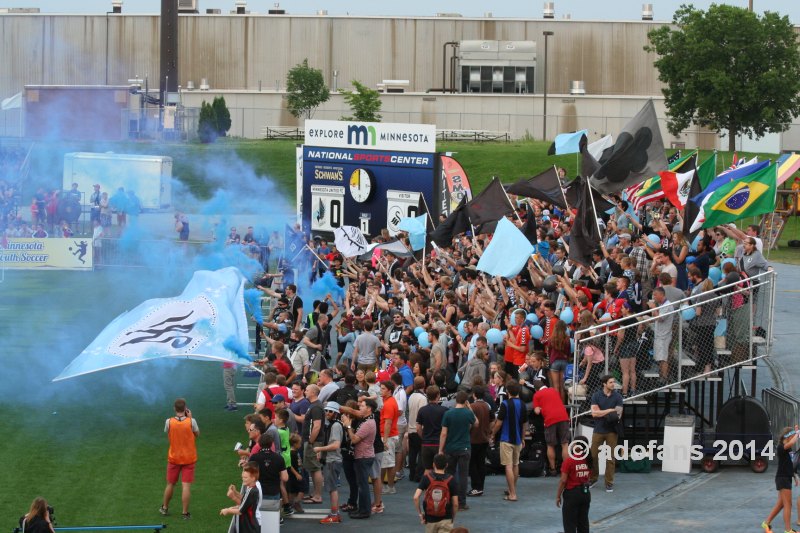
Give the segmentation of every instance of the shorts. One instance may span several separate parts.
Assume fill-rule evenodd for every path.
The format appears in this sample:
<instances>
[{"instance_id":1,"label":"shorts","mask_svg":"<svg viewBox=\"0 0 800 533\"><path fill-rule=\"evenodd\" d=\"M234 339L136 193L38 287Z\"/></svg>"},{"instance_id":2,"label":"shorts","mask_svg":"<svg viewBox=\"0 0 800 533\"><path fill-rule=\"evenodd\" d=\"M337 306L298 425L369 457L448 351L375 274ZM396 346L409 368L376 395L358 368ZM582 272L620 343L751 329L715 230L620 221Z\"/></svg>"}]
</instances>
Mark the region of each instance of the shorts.
<instances>
[{"instance_id":1,"label":"shorts","mask_svg":"<svg viewBox=\"0 0 800 533\"><path fill-rule=\"evenodd\" d=\"M550 370L553 371L564 372L566 369L568 364L567 360L561 359L550 362Z\"/></svg>"},{"instance_id":2,"label":"shorts","mask_svg":"<svg viewBox=\"0 0 800 533\"><path fill-rule=\"evenodd\" d=\"M313 450L314 447L325 446L321 441L313 444L309 443L305 444L303 455L303 468L309 472L316 472L322 470L322 463L318 460L317 455Z\"/></svg>"},{"instance_id":3,"label":"shorts","mask_svg":"<svg viewBox=\"0 0 800 533\"><path fill-rule=\"evenodd\" d=\"M421 461L422 465L425 470L433 470L433 461L434 457L438 454L438 445L432 446L422 446L421 451Z\"/></svg>"},{"instance_id":4,"label":"shorts","mask_svg":"<svg viewBox=\"0 0 800 533\"><path fill-rule=\"evenodd\" d=\"M402 446L406 435L408 431L408 425L402 425L398 424L398 441L399 449L395 451L398 453L402 450Z\"/></svg>"},{"instance_id":5,"label":"shorts","mask_svg":"<svg viewBox=\"0 0 800 533\"><path fill-rule=\"evenodd\" d=\"M301 474L301 479L298 480L292 473L289 473L289 478L287 484L286 483L287 492L291 494L296 494L303 493L305 494L309 492L309 482L307 478Z\"/></svg>"},{"instance_id":6,"label":"shorts","mask_svg":"<svg viewBox=\"0 0 800 533\"><path fill-rule=\"evenodd\" d=\"M784 489L791 490L792 488L792 477L776 477L775 482L776 490L786 490Z\"/></svg>"},{"instance_id":7,"label":"shorts","mask_svg":"<svg viewBox=\"0 0 800 533\"><path fill-rule=\"evenodd\" d=\"M384 451L379 453L375 453L375 455L370 476L374 480L382 478L381 474L382 464L382 459L384 455Z\"/></svg>"},{"instance_id":8,"label":"shorts","mask_svg":"<svg viewBox=\"0 0 800 533\"><path fill-rule=\"evenodd\" d=\"M400 439L396 436L392 437L389 437L386 442L381 463L381 468L385 469L395 467L396 459L396 453L399 440Z\"/></svg>"},{"instance_id":9,"label":"shorts","mask_svg":"<svg viewBox=\"0 0 800 533\"><path fill-rule=\"evenodd\" d=\"M343 463L340 461L335 461L333 462L327 462L323 467L323 483L328 492L332 492L337 490L338 485L343 473Z\"/></svg>"},{"instance_id":10,"label":"shorts","mask_svg":"<svg viewBox=\"0 0 800 533\"><path fill-rule=\"evenodd\" d=\"M500 462L502 466L510 465L515 466L519 464L521 447L522 448L521 444L515 445L505 442L500 442L499 449L500 447Z\"/></svg>"},{"instance_id":11,"label":"shorts","mask_svg":"<svg viewBox=\"0 0 800 533\"><path fill-rule=\"evenodd\" d=\"M182 483L191 483L194 481L195 465L196 463L185 465L179 465L168 462L167 471L167 483L174 484L178 482L179 478L181 479Z\"/></svg>"},{"instance_id":12,"label":"shorts","mask_svg":"<svg viewBox=\"0 0 800 533\"><path fill-rule=\"evenodd\" d=\"M663 361L667 361L669 354L669 350L671 342L671 338L667 338L663 339L654 339L653 348L654 356L654 360L659 362Z\"/></svg>"},{"instance_id":13,"label":"shorts","mask_svg":"<svg viewBox=\"0 0 800 533\"><path fill-rule=\"evenodd\" d=\"M620 359L627 359L636 357L638 349L638 344L634 343L628 343L622 345L620 349L619 356Z\"/></svg>"},{"instance_id":14,"label":"shorts","mask_svg":"<svg viewBox=\"0 0 800 533\"><path fill-rule=\"evenodd\" d=\"M558 422L550 426L545 427L544 430L545 441L548 446L556 446L562 444L567 444L571 441L570 434L570 425L568 421L561 421L563 422Z\"/></svg>"}]
</instances>

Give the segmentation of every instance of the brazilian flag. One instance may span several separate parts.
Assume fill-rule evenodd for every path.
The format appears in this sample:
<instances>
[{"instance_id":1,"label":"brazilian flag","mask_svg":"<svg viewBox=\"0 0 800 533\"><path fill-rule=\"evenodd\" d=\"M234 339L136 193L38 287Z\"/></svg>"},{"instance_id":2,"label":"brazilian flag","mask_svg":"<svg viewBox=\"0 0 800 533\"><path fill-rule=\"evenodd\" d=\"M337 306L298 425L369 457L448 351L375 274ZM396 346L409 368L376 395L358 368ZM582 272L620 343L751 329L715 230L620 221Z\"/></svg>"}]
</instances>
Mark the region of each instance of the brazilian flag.
<instances>
[{"instance_id":1,"label":"brazilian flag","mask_svg":"<svg viewBox=\"0 0 800 533\"><path fill-rule=\"evenodd\" d=\"M760 215L775 211L776 201L777 164L773 164L757 172L724 185L715 190L707 199L704 209L706 218L702 228L706 228L728 223L747 217Z\"/></svg>"}]
</instances>

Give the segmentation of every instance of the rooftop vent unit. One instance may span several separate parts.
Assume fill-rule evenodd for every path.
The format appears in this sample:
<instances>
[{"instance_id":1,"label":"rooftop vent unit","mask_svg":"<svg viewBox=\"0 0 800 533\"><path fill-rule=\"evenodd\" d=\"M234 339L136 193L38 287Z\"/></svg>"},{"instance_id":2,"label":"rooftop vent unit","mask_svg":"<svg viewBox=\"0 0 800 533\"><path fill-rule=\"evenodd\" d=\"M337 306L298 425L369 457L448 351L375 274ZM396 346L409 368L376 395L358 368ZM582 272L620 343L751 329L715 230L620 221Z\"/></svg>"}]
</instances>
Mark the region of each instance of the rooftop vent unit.
<instances>
[{"instance_id":1,"label":"rooftop vent unit","mask_svg":"<svg viewBox=\"0 0 800 533\"><path fill-rule=\"evenodd\" d=\"M178 12L182 14L199 14L198 0L178 0Z\"/></svg>"},{"instance_id":2,"label":"rooftop vent unit","mask_svg":"<svg viewBox=\"0 0 800 533\"><path fill-rule=\"evenodd\" d=\"M188 91L192 91L195 89L195 85L193 81L191 81L191 80L187 82L186 89Z\"/></svg>"},{"instance_id":3,"label":"rooftop vent unit","mask_svg":"<svg viewBox=\"0 0 800 533\"><path fill-rule=\"evenodd\" d=\"M463 17L463 15L459 13L453 13L455 12L450 13L446 12L439 12L441 13L436 13L436 17L447 18L459 18Z\"/></svg>"},{"instance_id":4,"label":"rooftop vent unit","mask_svg":"<svg viewBox=\"0 0 800 533\"><path fill-rule=\"evenodd\" d=\"M642 20L647 21L652 21L654 17L653 4L642 4Z\"/></svg>"},{"instance_id":5,"label":"rooftop vent unit","mask_svg":"<svg viewBox=\"0 0 800 533\"><path fill-rule=\"evenodd\" d=\"M236 0L235 3L235 13L241 15L246 14L246 8L247 4L246 0Z\"/></svg>"},{"instance_id":6,"label":"rooftop vent unit","mask_svg":"<svg viewBox=\"0 0 800 533\"><path fill-rule=\"evenodd\" d=\"M492 12L485 12L484 14L484 18L492 18L493 16Z\"/></svg>"},{"instance_id":7,"label":"rooftop vent unit","mask_svg":"<svg viewBox=\"0 0 800 533\"><path fill-rule=\"evenodd\" d=\"M112 13L115 14L121 14L122 12L122 7L123 1L121 0L112 0L111 5L112 3Z\"/></svg>"},{"instance_id":8,"label":"rooftop vent unit","mask_svg":"<svg viewBox=\"0 0 800 533\"><path fill-rule=\"evenodd\" d=\"M279 3L275 3L273 9L268 10L268 14L273 15L282 15L287 14L285 10L280 8L280 4Z\"/></svg>"},{"instance_id":9,"label":"rooftop vent unit","mask_svg":"<svg viewBox=\"0 0 800 533\"><path fill-rule=\"evenodd\" d=\"M586 93L585 86L585 82L581 80L582 81L571 81L570 87L569 94L574 95L585 95Z\"/></svg>"},{"instance_id":10,"label":"rooftop vent unit","mask_svg":"<svg viewBox=\"0 0 800 533\"><path fill-rule=\"evenodd\" d=\"M202 91L208 91L210 90L210 86L207 79L202 77L199 88Z\"/></svg>"},{"instance_id":11,"label":"rooftop vent unit","mask_svg":"<svg viewBox=\"0 0 800 533\"><path fill-rule=\"evenodd\" d=\"M207 8L206 10L206 14L209 15L220 15L222 12L222 10L218 8Z\"/></svg>"},{"instance_id":12,"label":"rooftop vent unit","mask_svg":"<svg viewBox=\"0 0 800 533\"><path fill-rule=\"evenodd\" d=\"M545 2L543 8L543 18L548 19L555 19L555 11L554 2Z\"/></svg>"}]
</instances>

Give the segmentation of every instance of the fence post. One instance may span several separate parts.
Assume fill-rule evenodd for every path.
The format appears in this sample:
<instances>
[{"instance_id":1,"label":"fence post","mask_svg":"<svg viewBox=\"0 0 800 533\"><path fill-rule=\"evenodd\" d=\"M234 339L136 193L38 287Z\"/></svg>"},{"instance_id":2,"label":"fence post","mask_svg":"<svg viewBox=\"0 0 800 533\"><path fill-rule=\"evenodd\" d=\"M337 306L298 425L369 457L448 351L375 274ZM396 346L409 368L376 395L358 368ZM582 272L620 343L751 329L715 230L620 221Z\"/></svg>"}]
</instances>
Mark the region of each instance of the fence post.
<instances>
[{"instance_id":1,"label":"fence post","mask_svg":"<svg viewBox=\"0 0 800 533\"><path fill-rule=\"evenodd\" d=\"M683 331L684 323L682 313L679 308L677 313L678 327L678 357L677 366L678 364L677 373L677 383L680 383L682 380L682 371L683 349Z\"/></svg>"},{"instance_id":2,"label":"fence post","mask_svg":"<svg viewBox=\"0 0 800 533\"><path fill-rule=\"evenodd\" d=\"M605 368L604 375L609 373L610 341L610 335L606 332L605 339L605 354L604 358ZM588 384L588 378L587 381Z\"/></svg>"},{"instance_id":3,"label":"fence post","mask_svg":"<svg viewBox=\"0 0 800 533\"><path fill-rule=\"evenodd\" d=\"M749 298L748 302L749 318L748 340L749 350L747 360L752 363L753 355L753 336L754 332L753 328L754 322L755 305L756 303L755 298L755 294L751 288L744 292Z\"/></svg>"}]
</instances>

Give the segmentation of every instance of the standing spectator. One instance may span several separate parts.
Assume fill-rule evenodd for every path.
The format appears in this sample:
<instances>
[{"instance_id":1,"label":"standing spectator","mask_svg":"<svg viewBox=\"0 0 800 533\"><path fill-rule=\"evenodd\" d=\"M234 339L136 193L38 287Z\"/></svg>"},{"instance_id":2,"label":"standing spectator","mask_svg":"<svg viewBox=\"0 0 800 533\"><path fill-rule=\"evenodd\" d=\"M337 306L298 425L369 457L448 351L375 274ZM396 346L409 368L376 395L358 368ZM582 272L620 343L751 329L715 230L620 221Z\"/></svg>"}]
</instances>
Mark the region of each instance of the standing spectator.
<instances>
[{"instance_id":1,"label":"standing spectator","mask_svg":"<svg viewBox=\"0 0 800 533\"><path fill-rule=\"evenodd\" d=\"M182 517L186 520L191 518L189 510L191 484L194 480L195 465L197 461L196 439L199 435L199 430L196 420L191 416L191 412L186 405L186 401L182 398L177 398L174 403L175 417L166 419L164 431L168 434L169 444L167 475L167 484L164 492L163 503L159 510L162 515L168 515L169 503L173 495L175 485L180 477L182 482Z\"/></svg>"},{"instance_id":2,"label":"standing spectator","mask_svg":"<svg viewBox=\"0 0 800 533\"><path fill-rule=\"evenodd\" d=\"M530 333L528 327L524 325L526 318L526 311L519 309L514 312L510 321L507 321L508 329L508 333L505 342L505 349L504 356L506 373L516 379L518 379L519 373L519 367L524 364L526 355L528 351L528 344L530 340Z\"/></svg>"},{"instance_id":3,"label":"standing spectator","mask_svg":"<svg viewBox=\"0 0 800 533\"><path fill-rule=\"evenodd\" d=\"M659 372L661 383L665 384L669 376L669 356L672 337L674 317L672 313L673 309L671 302L667 299L664 287L656 287L653 292L653 298L649 303L653 316L657 317L653 325L654 337L653 344L654 360L659 364Z\"/></svg>"},{"instance_id":4,"label":"standing spectator","mask_svg":"<svg viewBox=\"0 0 800 533\"><path fill-rule=\"evenodd\" d=\"M288 482L288 473L285 460L282 454L273 450L273 447L280 448L280 441L275 441L273 432L265 432L260 435L258 442L260 449L249 457L249 461L257 464L259 471L259 478L263 500L280 500L281 496L281 484Z\"/></svg>"},{"instance_id":5,"label":"standing spectator","mask_svg":"<svg viewBox=\"0 0 800 533\"><path fill-rule=\"evenodd\" d=\"M324 463L323 469L324 473L324 485L330 494L330 514L319 521L323 524L334 523L341 523L341 518L339 512L339 500L338 487L343 471L341 445L343 440L343 425L338 419L340 412L338 403L331 401L325 404L326 427L325 434L327 438L323 446L316 446L313 450L317 455L319 460Z\"/></svg>"},{"instance_id":6,"label":"standing spectator","mask_svg":"<svg viewBox=\"0 0 800 533\"><path fill-rule=\"evenodd\" d=\"M259 533L261 529L259 506L261 499L258 482L259 478L259 466L251 462L245 465L242 471L243 492L239 493L233 484L229 486L227 494L237 505L221 509L220 515L225 516L234 515L229 531L234 531L238 533Z\"/></svg>"},{"instance_id":7,"label":"standing spectator","mask_svg":"<svg viewBox=\"0 0 800 533\"><path fill-rule=\"evenodd\" d=\"M114 195L110 199L110 205L113 212L116 212L117 216L117 223L121 232L127 224L127 205L128 201L125 193L124 188L120 187Z\"/></svg>"},{"instance_id":8,"label":"standing spectator","mask_svg":"<svg viewBox=\"0 0 800 533\"><path fill-rule=\"evenodd\" d=\"M593 464L592 457L588 449L588 440L584 437L577 437L573 442L572 448L574 455L565 455L561 468L561 474L556 499L556 505L561 506L563 495L562 518L564 533L589 533L589 523L588 516L591 499L589 487L590 472Z\"/></svg>"},{"instance_id":9,"label":"standing spectator","mask_svg":"<svg viewBox=\"0 0 800 533\"><path fill-rule=\"evenodd\" d=\"M238 409L235 393L236 364L229 362L222 363L223 373L223 383L226 394L226 403L225 410L230 411L237 411Z\"/></svg>"},{"instance_id":10,"label":"standing spectator","mask_svg":"<svg viewBox=\"0 0 800 533\"><path fill-rule=\"evenodd\" d=\"M430 385L426 390L426 396L429 403L420 409L417 416L417 432L421 438L421 466L427 474L433 469L433 458L437 454L440 443L440 439L442 428L442 420L447 408L440 404L440 390L438 386L434 385Z\"/></svg>"},{"instance_id":11,"label":"standing spectator","mask_svg":"<svg viewBox=\"0 0 800 533\"><path fill-rule=\"evenodd\" d=\"M354 371L357 369L367 372L375 370L377 359L381 345L380 340L373 332L374 325L371 319L367 319L363 321L364 332L355 339L352 357L351 369Z\"/></svg>"},{"instance_id":12,"label":"standing spectator","mask_svg":"<svg viewBox=\"0 0 800 533\"><path fill-rule=\"evenodd\" d=\"M568 444L570 440L570 433L569 416L560 396L556 390L546 386L539 380L535 380L536 392L533 399L533 407L535 414L544 416L544 431L550 475L555 476L557 471L555 446L560 446L562 462L568 455Z\"/></svg>"},{"instance_id":13,"label":"standing spectator","mask_svg":"<svg viewBox=\"0 0 800 533\"><path fill-rule=\"evenodd\" d=\"M508 399L503 400L498 410L492 433L496 434L500 430L500 460L505 469L505 474L508 487L508 494L503 498L507 501L517 502L516 483L519 477L519 461L521 449L524 445L524 427L528 418L524 403L518 397L521 390L519 383L512 381L507 386Z\"/></svg>"},{"instance_id":14,"label":"standing spectator","mask_svg":"<svg viewBox=\"0 0 800 533\"><path fill-rule=\"evenodd\" d=\"M102 193L100 191L100 184L93 184L93 192L90 196L89 200L90 208L90 218L91 222L100 222L100 217Z\"/></svg>"},{"instance_id":15,"label":"standing spectator","mask_svg":"<svg viewBox=\"0 0 800 533\"><path fill-rule=\"evenodd\" d=\"M93 253L93 261L95 266L103 264L102 247L104 235L102 226L99 219L92 221L93 227L92 237Z\"/></svg>"},{"instance_id":16,"label":"standing spectator","mask_svg":"<svg viewBox=\"0 0 800 533\"><path fill-rule=\"evenodd\" d=\"M403 467L406 451L408 447L407 439L408 421L406 414L408 403L408 396L403 385L403 376L401 372L396 372L389 377L395 386L393 395L398 405L399 416L398 423L398 445L396 450L395 469L395 481L404 478ZM409 368L406 364L402 362L402 367ZM394 361L401 361L398 355Z\"/></svg>"},{"instance_id":17,"label":"standing spectator","mask_svg":"<svg viewBox=\"0 0 800 533\"><path fill-rule=\"evenodd\" d=\"M792 506L792 479L797 483L797 477L792 463L791 450L797 442L800 431L800 427L796 424L793 431L790 427L783 428L777 439L776 453L778 458L778 466L775 478L775 485L778 492L777 502L761 526L766 533L772 533L771 522L782 510L786 533L792 532L791 522Z\"/></svg>"},{"instance_id":18,"label":"standing spectator","mask_svg":"<svg viewBox=\"0 0 800 533\"><path fill-rule=\"evenodd\" d=\"M471 428L470 440L471 448L469 469L471 485L471 489L466 496L478 497L483 495L486 473L486 459L489 443L492 438L491 427L491 408L485 400L486 390L483 385L474 385L472 388L471 409L476 418L477 424Z\"/></svg>"},{"instance_id":19,"label":"standing spectator","mask_svg":"<svg viewBox=\"0 0 800 533\"><path fill-rule=\"evenodd\" d=\"M384 446L381 468L381 478L386 479L387 485L382 489L382 494L396 494L395 484L396 454L398 446L398 424L400 417L399 405L393 395L395 384L391 381L387 380L380 383L380 389L383 405L380 415L380 433Z\"/></svg>"},{"instance_id":20,"label":"standing spectator","mask_svg":"<svg viewBox=\"0 0 800 533\"><path fill-rule=\"evenodd\" d=\"M336 400L336 397L340 389L336 382L334 382L333 373L330 369L325 369L320 371L319 375L318 384L321 387L319 397L319 401L324 404L331 400Z\"/></svg>"},{"instance_id":21,"label":"standing spectator","mask_svg":"<svg viewBox=\"0 0 800 533\"><path fill-rule=\"evenodd\" d=\"M100 219L101 225L105 228L109 228L111 225L111 210L109 197L107 192L103 192L101 195L100 206ZM54 196L56 203L56 210L57 208L57 199L56 192L54 192ZM55 210L53 213L53 220L55 220ZM49 212L49 206L48 208L48 214Z\"/></svg>"},{"instance_id":22,"label":"standing spectator","mask_svg":"<svg viewBox=\"0 0 800 533\"><path fill-rule=\"evenodd\" d=\"M310 504L318 504L322 503L321 495L323 480L322 465L313 449L323 445L324 431L323 425L325 416L323 406L318 399L320 388L313 384L306 387L305 395L310 404L308 410L305 415L302 435L305 445L303 456L303 466L311 475L314 484L313 493L305 498L303 503Z\"/></svg>"},{"instance_id":23,"label":"standing spectator","mask_svg":"<svg viewBox=\"0 0 800 533\"><path fill-rule=\"evenodd\" d=\"M722 303L716 299L717 295L713 290L713 282L709 279L704 279L701 270L694 265L688 267L688 278L694 286L691 294L693 298L692 303L696 304L695 308L696 316L690 321L690 328L693 334L695 350L695 363L702 369L702 373L710 373L715 354L714 339L717 317L717 311Z\"/></svg>"},{"instance_id":24,"label":"standing spectator","mask_svg":"<svg viewBox=\"0 0 800 533\"><path fill-rule=\"evenodd\" d=\"M188 218L184 213L178 212L174 214L175 222L175 230L178 235L178 240L184 242L189 240L190 231L190 227L189 223Z\"/></svg>"},{"instance_id":25,"label":"standing spectator","mask_svg":"<svg viewBox=\"0 0 800 533\"><path fill-rule=\"evenodd\" d=\"M425 378L422 376L415 376L413 384L414 390L408 398L408 452L409 480L417 483L421 480L422 468L421 454L422 442L421 436L417 431L417 418L420 410L428 404L428 400L424 391L425 385Z\"/></svg>"},{"instance_id":26,"label":"standing spectator","mask_svg":"<svg viewBox=\"0 0 800 533\"><path fill-rule=\"evenodd\" d=\"M447 457L440 453L433 458L433 472L425 474L414 494L414 505L417 510L421 522L425 527L425 533L431 533L448 532L453 530L453 525L459 506L457 493L458 487L453 475L446 473ZM424 495L421 507L419 498Z\"/></svg>"},{"instance_id":27,"label":"standing spectator","mask_svg":"<svg viewBox=\"0 0 800 533\"><path fill-rule=\"evenodd\" d=\"M447 411L443 417L439 448L439 452L447 455L447 472L454 475L458 470L458 496L459 510L469 510L466 498L471 449L470 442L470 434L472 426L478 426L478 422L467 401L468 396L465 390L457 391L455 407Z\"/></svg>"},{"instance_id":28,"label":"standing spectator","mask_svg":"<svg viewBox=\"0 0 800 533\"><path fill-rule=\"evenodd\" d=\"M355 429L353 425L355 418L346 414L342 415L342 423L354 448L355 470L358 488L358 510L350 513L350 518L357 519L365 519L371 517L369 486L369 476L372 471L372 464L375 459L374 443L378 434L374 415L377 410L377 404L372 400L367 399L362 402L366 416Z\"/></svg>"},{"instance_id":29,"label":"standing spectator","mask_svg":"<svg viewBox=\"0 0 800 533\"><path fill-rule=\"evenodd\" d=\"M601 377L602 389L594 393L591 399L591 413L595 423L591 448L593 463L591 471L590 486L592 486L597 482L599 475L600 446L605 443L608 447L606 450L607 456L605 472L605 484L606 492L613 492L614 488L615 461L613 451L618 442L617 425L621 420L623 408L623 397L615 390L616 382L612 375L608 374Z\"/></svg>"}]
</instances>

